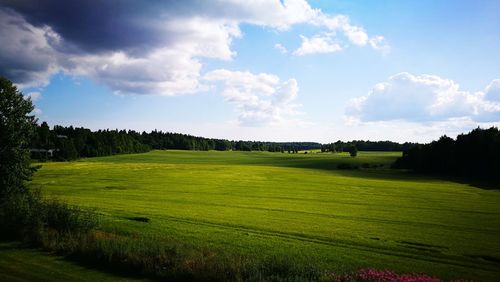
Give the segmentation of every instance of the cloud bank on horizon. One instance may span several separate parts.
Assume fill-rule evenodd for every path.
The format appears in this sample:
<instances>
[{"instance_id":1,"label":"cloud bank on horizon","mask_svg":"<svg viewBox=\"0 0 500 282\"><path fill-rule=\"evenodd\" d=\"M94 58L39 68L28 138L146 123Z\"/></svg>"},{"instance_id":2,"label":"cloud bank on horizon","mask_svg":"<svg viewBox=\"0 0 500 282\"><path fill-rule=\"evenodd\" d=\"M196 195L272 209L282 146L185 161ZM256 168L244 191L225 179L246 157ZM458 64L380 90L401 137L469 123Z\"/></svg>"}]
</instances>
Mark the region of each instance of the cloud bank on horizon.
<instances>
[{"instance_id":1,"label":"cloud bank on horizon","mask_svg":"<svg viewBox=\"0 0 500 282\"><path fill-rule=\"evenodd\" d=\"M433 75L415 75L404 72L390 77L388 81L376 84L367 95L352 99L346 111L347 116L361 122L388 121L398 120L412 122L436 122L457 119L464 119L477 122L496 122L500 120L500 79L493 80L484 90L473 93L461 90L456 82Z\"/></svg>"},{"instance_id":2,"label":"cloud bank on horizon","mask_svg":"<svg viewBox=\"0 0 500 282\"><path fill-rule=\"evenodd\" d=\"M34 0L0 0L0 38L9 38L0 44L0 74L11 79L22 88L31 89L30 97L34 100L43 97L43 88L49 86L53 77L60 74L72 77L84 77L106 87L118 95L180 96L215 91L236 112L239 125L254 127L307 124L299 117L309 115L301 107L298 96L314 94L299 92L302 76L277 74L275 69L250 70L252 66L225 68L216 63L238 61L239 56L234 44L247 38L243 27L252 26L274 34L287 34L295 38L296 44L276 39L269 47L269 51L296 60L321 56L336 56L352 49L374 50L381 57L389 57L393 49L385 35L372 32L344 13L331 13L315 7L305 0L271 0L245 1L241 0L135 1L108 0L78 1L45 0L42 4ZM404 122L430 126L440 123L494 124L500 122L500 79L493 80L486 88L473 92L461 90L457 82L435 75L410 72L403 68L393 72L387 81L376 84L364 97L362 92L336 103L343 105L347 126L367 124Z\"/></svg>"}]
</instances>

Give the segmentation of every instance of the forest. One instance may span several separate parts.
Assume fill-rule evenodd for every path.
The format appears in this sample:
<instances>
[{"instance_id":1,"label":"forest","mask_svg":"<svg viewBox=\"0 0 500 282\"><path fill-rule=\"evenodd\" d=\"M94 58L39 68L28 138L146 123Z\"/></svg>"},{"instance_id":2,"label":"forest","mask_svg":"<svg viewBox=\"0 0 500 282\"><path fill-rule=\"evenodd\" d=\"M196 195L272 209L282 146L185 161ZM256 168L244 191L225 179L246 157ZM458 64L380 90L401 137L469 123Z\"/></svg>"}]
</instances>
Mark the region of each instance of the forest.
<instances>
[{"instance_id":1,"label":"forest","mask_svg":"<svg viewBox=\"0 0 500 282\"><path fill-rule=\"evenodd\" d=\"M445 136L428 144L415 146L403 152L403 156L395 162L394 167L399 168L411 169L419 172L453 176L457 176L475 179L492 180L500 180L500 131L495 126L488 129L477 128L466 134L461 134L455 139Z\"/></svg>"},{"instance_id":2,"label":"forest","mask_svg":"<svg viewBox=\"0 0 500 282\"><path fill-rule=\"evenodd\" d=\"M263 151L289 153L295 153L308 150L321 150L321 152L347 152L353 147L360 151L403 151L417 145L416 143L406 143L402 144L390 141L370 141L356 140L348 142L339 141L327 144L322 144L314 142L274 142L231 140L207 138L177 133L166 132L155 130L148 132L139 132L132 130L112 130L108 129L95 131L82 127L64 126L56 125L51 129L45 121L36 126L36 132L30 145L32 149L32 158L36 159L73 160L78 158L104 156L131 153L140 153L152 150L165 150L169 149L206 151L210 150L225 151ZM52 150L52 155L47 153Z\"/></svg>"}]
</instances>

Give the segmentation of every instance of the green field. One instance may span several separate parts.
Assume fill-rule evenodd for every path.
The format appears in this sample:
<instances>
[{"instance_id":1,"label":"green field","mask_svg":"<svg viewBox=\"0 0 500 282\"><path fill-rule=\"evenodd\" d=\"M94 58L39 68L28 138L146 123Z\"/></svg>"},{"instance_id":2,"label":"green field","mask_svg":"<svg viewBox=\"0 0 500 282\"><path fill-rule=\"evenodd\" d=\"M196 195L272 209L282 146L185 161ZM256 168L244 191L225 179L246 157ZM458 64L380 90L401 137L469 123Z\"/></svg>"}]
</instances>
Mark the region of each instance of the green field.
<instances>
[{"instance_id":1,"label":"green field","mask_svg":"<svg viewBox=\"0 0 500 282\"><path fill-rule=\"evenodd\" d=\"M289 154L261 152L238 152L154 151L143 154L84 159L78 161L45 163L35 175L31 187L40 187L45 194L82 206L95 208L102 216L102 229L128 236L152 236L161 244L162 240L182 243L186 248L205 249L231 256L261 259L288 257L298 264L308 264L334 272L352 271L362 267L387 268L402 272L424 272L445 279L461 278L482 281L497 281L500 277L500 191L482 189L458 183L391 170L389 166L400 153L360 153L355 159L343 154L316 153L312 154ZM355 170L337 170L338 164L349 164L367 168ZM146 217L150 219L148 223L129 220L134 217Z\"/></svg>"}]
</instances>

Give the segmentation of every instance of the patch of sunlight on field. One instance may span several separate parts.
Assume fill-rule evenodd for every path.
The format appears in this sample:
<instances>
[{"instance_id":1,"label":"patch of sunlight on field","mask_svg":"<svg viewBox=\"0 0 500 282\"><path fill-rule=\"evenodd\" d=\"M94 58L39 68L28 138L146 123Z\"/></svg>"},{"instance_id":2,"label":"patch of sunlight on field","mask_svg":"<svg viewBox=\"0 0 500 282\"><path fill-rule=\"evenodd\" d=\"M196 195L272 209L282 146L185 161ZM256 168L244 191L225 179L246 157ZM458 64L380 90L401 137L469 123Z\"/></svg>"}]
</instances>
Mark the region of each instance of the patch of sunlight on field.
<instances>
[{"instance_id":1,"label":"patch of sunlight on field","mask_svg":"<svg viewBox=\"0 0 500 282\"><path fill-rule=\"evenodd\" d=\"M500 274L500 191L481 189L462 184L390 170L389 166L401 153L361 152L355 159L343 154L318 153L308 154L290 154L259 152L232 152L154 151L150 153L87 159L74 162L45 163L35 176L31 186L40 187L45 193L79 205L96 208L103 216L104 228L132 236L136 234L147 234L179 241L194 248L206 247L218 252L259 257L287 255L305 263L313 262L327 269L339 272L365 267L388 268L403 272L423 272L448 279L461 278L494 281ZM336 170L337 166L344 163L369 168L356 170ZM148 223L128 220L133 217L145 217L151 219Z\"/></svg>"}]
</instances>

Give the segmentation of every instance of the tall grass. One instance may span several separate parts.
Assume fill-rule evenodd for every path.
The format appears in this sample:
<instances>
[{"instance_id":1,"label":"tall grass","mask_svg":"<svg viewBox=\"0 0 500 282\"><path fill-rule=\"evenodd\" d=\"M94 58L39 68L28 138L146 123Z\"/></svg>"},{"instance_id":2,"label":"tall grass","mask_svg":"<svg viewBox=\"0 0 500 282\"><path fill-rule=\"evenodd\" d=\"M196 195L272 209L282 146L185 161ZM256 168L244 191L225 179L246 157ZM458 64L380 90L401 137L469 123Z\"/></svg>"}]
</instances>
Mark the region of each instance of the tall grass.
<instances>
[{"instance_id":1,"label":"tall grass","mask_svg":"<svg viewBox=\"0 0 500 282\"><path fill-rule=\"evenodd\" d=\"M0 205L0 223L3 228L2 237L7 238L20 238L24 241L31 244L40 244L43 237L50 233L65 234L85 234L97 227L99 223L97 213L88 209L83 209L77 206L72 206L54 199L47 200L42 198L41 194L38 190L30 191L15 195L4 201Z\"/></svg>"},{"instance_id":2,"label":"tall grass","mask_svg":"<svg viewBox=\"0 0 500 282\"><path fill-rule=\"evenodd\" d=\"M191 249L174 242L162 242L153 237L145 237L131 238L97 230L84 236L56 233L50 234L43 242L43 247L47 250L64 255L88 265L101 267L109 271L110 270L157 279L177 281L321 281L326 280L327 276L314 267L301 265L295 262L293 258L281 257L270 257L258 260L247 257L214 252L208 249Z\"/></svg>"}]
</instances>

